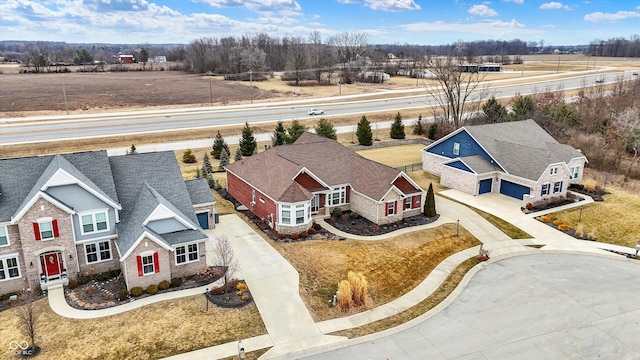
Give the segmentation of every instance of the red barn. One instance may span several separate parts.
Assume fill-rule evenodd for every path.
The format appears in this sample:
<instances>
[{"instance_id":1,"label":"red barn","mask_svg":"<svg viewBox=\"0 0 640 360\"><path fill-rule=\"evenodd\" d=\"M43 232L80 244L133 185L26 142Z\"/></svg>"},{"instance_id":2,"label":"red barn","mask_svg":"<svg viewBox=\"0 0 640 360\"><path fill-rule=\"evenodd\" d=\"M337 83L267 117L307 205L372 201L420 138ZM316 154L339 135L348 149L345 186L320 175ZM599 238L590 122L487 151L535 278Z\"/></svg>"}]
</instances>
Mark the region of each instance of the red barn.
<instances>
[{"instance_id":1,"label":"red barn","mask_svg":"<svg viewBox=\"0 0 640 360\"><path fill-rule=\"evenodd\" d=\"M119 61L122 63L134 63L135 61L134 56L132 55L119 55Z\"/></svg>"}]
</instances>

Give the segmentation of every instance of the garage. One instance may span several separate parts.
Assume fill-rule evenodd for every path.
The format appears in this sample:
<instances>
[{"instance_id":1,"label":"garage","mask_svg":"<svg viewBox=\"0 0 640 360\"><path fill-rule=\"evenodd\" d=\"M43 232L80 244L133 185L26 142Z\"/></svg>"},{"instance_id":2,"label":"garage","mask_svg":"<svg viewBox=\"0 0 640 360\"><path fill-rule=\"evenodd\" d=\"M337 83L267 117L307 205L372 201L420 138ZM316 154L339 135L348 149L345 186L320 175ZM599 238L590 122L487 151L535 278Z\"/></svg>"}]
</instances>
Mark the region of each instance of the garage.
<instances>
[{"instance_id":1,"label":"garage","mask_svg":"<svg viewBox=\"0 0 640 360\"><path fill-rule=\"evenodd\" d=\"M196 213L199 224L200 225L202 229L209 229L209 219L208 212L203 212L205 213L198 213L197 215Z\"/></svg>"},{"instance_id":2,"label":"garage","mask_svg":"<svg viewBox=\"0 0 640 360\"><path fill-rule=\"evenodd\" d=\"M492 179L484 179L479 182L479 194L482 194L491 192L492 186Z\"/></svg>"},{"instance_id":3,"label":"garage","mask_svg":"<svg viewBox=\"0 0 640 360\"><path fill-rule=\"evenodd\" d=\"M524 194L530 194L530 188L509 181L501 180L500 185L500 193L514 198L522 200Z\"/></svg>"}]
</instances>

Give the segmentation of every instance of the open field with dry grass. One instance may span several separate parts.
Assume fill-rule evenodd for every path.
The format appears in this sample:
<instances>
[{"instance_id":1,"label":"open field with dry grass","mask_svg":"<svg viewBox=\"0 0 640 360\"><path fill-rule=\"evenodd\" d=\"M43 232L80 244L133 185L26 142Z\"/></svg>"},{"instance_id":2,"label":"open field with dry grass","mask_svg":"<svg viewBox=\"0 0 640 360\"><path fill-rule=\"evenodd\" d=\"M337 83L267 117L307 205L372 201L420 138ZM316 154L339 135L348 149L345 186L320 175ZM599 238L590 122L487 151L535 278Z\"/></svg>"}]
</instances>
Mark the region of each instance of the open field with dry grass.
<instances>
[{"instance_id":1,"label":"open field with dry grass","mask_svg":"<svg viewBox=\"0 0 640 360\"><path fill-rule=\"evenodd\" d=\"M388 302L411 290L419 283L445 258L464 249L481 244L467 230L461 229L459 238L455 236L456 224L447 224L436 228L418 231L380 241L358 241L354 240L336 241L308 241L292 243L271 243L300 273L300 289L301 295L314 320L321 321L351 314L342 312L336 307L328 307L328 301L337 289L338 282L346 277L349 270L362 273L367 279L372 308Z\"/></svg>"},{"instance_id":2,"label":"open field with dry grass","mask_svg":"<svg viewBox=\"0 0 640 360\"><path fill-rule=\"evenodd\" d=\"M205 313L205 303L204 296L195 296L182 299L163 302L107 318L84 320L79 320L63 318L52 312L46 298L38 301L36 305L41 314L38 323L36 342L43 350L38 358L47 359L156 359L228 342L235 342L240 335L245 338L265 334L266 331L254 302L240 309L221 309L210 303L209 311ZM9 348L9 341L25 339L17 330L17 319L12 310L0 312L0 341L0 359L15 359L15 356L6 354L4 350Z\"/></svg>"}]
</instances>

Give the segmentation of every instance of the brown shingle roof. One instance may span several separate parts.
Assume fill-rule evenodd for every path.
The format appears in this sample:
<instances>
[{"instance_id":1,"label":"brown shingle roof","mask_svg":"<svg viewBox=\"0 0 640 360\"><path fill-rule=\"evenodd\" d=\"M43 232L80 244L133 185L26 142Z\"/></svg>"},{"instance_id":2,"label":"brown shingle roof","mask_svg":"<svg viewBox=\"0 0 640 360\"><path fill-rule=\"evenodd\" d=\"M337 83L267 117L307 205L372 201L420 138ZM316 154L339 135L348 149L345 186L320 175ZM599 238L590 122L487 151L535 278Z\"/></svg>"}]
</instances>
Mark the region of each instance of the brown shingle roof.
<instances>
[{"instance_id":1,"label":"brown shingle roof","mask_svg":"<svg viewBox=\"0 0 640 360\"><path fill-rule=\"evenodd\" d=\"M377 200L381 200L389 190L400 171L364 158L335 141L305 131L294 144L275 147L227 166L227 169L277 201L291 202L308 200L311 194L299 185L292 185L294 177L305 168L329 186L348 184L356 191Z\"/></svg>"}]
</instances>

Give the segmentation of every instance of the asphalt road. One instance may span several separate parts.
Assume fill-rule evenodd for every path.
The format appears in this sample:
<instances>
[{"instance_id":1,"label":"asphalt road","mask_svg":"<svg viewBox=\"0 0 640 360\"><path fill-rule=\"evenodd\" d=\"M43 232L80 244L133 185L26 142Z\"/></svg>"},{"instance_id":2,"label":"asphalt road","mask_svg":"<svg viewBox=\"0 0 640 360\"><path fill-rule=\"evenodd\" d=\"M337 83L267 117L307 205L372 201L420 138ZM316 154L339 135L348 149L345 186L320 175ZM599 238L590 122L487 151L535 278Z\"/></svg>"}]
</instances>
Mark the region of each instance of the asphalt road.
<instances>
[{"instance_id":1,"label":"asphalt road","mask_svg":"<svg viewBox=\"0 0 640 360\"><path fill-rule=\"evenodd\" d=\"M246 121L251 123L310 118L306 111L313 106L325 109L325 116L355 114L363 114L380 111L399 111L404 109L421 108L434 105L434 99L425 90L424 94L373 100L363 100L358 97L344 97L343 102L323 104L323 99L296 101L282 103L188 109L126 113L98 114L93 115L21 119L0 119L0 145L60 140L65 139L100 137L126 134L178 130L242 124ZM527 94L557 88L571 89L580 87L584 84L593 84L596 80L604 78L606 82L613 82L621 73L610 73L606 74L589 73L580 76L558 80L546 80L542 77L535 82L519 85L493 85L489 92L497 97L512 97L517 94ZM337 100L333 98L325 100Z\"/></svg>"},{"instance_id":2,"label":"asphalt road","mask_svg":"<svg viewBox=\"0 0 640 360\"><path fill-rule=\"evenodd\" d=\"M402 359L456 360L479 359L487 360L536 359L612 359L625 360L640 359L640 265L636 262L584 255L568 254L542 254L515 257L497 262L478 272L460 295L447 308L410 329L392 335L309 357L304 359L349 359L353 360Z\"/></svg>"}]
</instances>

